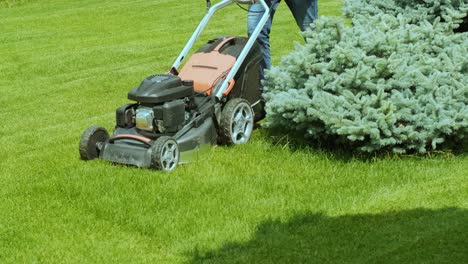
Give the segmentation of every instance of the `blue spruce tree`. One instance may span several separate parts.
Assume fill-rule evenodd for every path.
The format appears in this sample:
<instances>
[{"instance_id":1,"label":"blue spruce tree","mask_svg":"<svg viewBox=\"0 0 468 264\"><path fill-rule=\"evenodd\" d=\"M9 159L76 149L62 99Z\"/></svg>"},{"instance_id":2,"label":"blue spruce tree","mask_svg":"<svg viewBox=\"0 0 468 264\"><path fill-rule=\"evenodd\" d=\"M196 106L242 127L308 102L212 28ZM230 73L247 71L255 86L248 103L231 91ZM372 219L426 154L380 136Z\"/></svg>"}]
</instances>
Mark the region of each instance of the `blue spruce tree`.
<instances>
[{"instance_id":1,"label":"blue spruce tree","mask_svg":"<svg viewBox=\"0 0 468 264\"><path fill-rule=\"evenodd\" d=\"M296 44L295 50L283 59L281 63L269 72L265 81L268 118L266 125L297 132L312 140L333 140L367 152L372 152L384 149L399 153L416 152L423 153L435 149L448 140L466 141L468 134L468 33L454 33L454 29L459 28L468 14L466 1L435 0L413 1L398 0L382 1L359 0L347 2L345 12L352 17L352 27L346 27L342 19L323 17L315 22L313 31L309 30L303 34L308 42L304 45Z\"/></svg>"}]
</instances>

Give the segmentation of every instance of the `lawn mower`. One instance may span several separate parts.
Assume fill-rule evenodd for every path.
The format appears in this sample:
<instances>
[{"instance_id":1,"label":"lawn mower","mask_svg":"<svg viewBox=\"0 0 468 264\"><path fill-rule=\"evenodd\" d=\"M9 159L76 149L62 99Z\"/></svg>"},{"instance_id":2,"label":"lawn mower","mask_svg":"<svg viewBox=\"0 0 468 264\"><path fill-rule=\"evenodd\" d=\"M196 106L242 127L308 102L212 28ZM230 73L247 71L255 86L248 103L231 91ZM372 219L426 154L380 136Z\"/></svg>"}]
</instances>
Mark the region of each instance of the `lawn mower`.
<instances>
[{"instance_id":1,"label":"lawn mower","mask_svg":"<svg viewBox=\"0 0 468 264\"><path fill-rule=\"evenodd\" d=\"M97 126L88 127L82 135L79 146L80 157L84 160L103 159L115 163L168 171L172 171L179 164L192 162L199 159L200 151L217 144L229 145L247 143L251 135L255 124L265 116L264 107L259 88L259 66L262 60L262 55L256 39L269 17L270 11L264 0L257 0L265 9L263 16L250 38L234 36L217 37L208 41L191 56L179 71L179 68L201 33L215 12L233 3L240 5L251 3L251 0L223 0L212 6L210 0L207 0L207 12L167 74L150 75L128 93L128 99L135 102L116 108L116 125L111 137L105 128Z\"/></svg>"}]
</instances>

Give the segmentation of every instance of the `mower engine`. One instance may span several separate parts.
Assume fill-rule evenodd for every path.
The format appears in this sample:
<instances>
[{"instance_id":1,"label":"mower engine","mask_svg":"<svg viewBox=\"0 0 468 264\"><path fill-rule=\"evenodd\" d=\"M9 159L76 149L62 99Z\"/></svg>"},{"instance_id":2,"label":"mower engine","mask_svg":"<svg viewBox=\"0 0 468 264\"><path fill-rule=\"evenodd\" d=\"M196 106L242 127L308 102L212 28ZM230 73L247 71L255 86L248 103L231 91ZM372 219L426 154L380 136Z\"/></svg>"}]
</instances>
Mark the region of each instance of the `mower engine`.
<instances>
[{"instance_id":1,"label":"mower engine","mask_svg":"<svg viewBox=\"0 0 468 264\"><path fill-rule=\"evenodd\" d=\"M117 127L124 128L130 128L134 126L138 129L146 132L159 134L161 133L168 134L177 132L189 121L194 92L192 81L183 81L177 76L169 74L165 75L154 75L147 78L138 86L133 89L128 93L128 99L139 102L139 104L129 104L118 108L116 112Z\"/></svg>"}]
</instances>

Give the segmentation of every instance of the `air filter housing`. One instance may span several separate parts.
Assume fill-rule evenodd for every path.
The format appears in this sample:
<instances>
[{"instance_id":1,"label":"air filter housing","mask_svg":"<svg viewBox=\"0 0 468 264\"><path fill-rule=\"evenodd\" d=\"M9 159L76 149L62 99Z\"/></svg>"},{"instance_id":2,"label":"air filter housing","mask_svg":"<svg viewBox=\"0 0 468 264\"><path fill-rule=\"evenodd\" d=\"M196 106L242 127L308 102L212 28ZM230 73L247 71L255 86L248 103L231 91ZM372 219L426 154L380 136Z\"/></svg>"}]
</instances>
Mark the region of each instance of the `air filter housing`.
<instances>
[{"instance_id":1,"label":"air filter housing","mask_svg":"<svg viewBox=\"0 0 468 264\"><path fill-rule=\"evenodd\" d=\"M142 103L149 104L158 104L169 101L191 96L194 93L193 82L189 81L182 81L178 76L170 74L166 74L162 75L155 75L147 77L140 85L131 90L128 94L128 99Z\"/></svg>"}]
</instances>

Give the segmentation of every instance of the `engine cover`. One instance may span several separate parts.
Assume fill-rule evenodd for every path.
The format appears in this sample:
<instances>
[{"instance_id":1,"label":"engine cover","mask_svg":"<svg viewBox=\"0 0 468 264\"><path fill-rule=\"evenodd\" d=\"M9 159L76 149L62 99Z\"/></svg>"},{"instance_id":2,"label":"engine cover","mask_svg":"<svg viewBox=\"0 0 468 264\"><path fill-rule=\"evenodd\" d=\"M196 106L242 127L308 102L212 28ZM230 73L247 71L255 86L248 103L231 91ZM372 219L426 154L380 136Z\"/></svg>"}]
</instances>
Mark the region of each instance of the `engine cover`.
<instances>
[{"instance_id":1,"label":"engine cover","mask_svg":"<svg viewBox=\"0 0 468 264\"><path fill-rule=\"evenodd\" d=\"M155 75L147 77L140 85L131 90L128 94L128 99L139 102L147 104L157 104L190 96L194 94L193 81L182 81L178 76L170 74L165 74L163 75Z\"/></svg>"}]
</instances>

